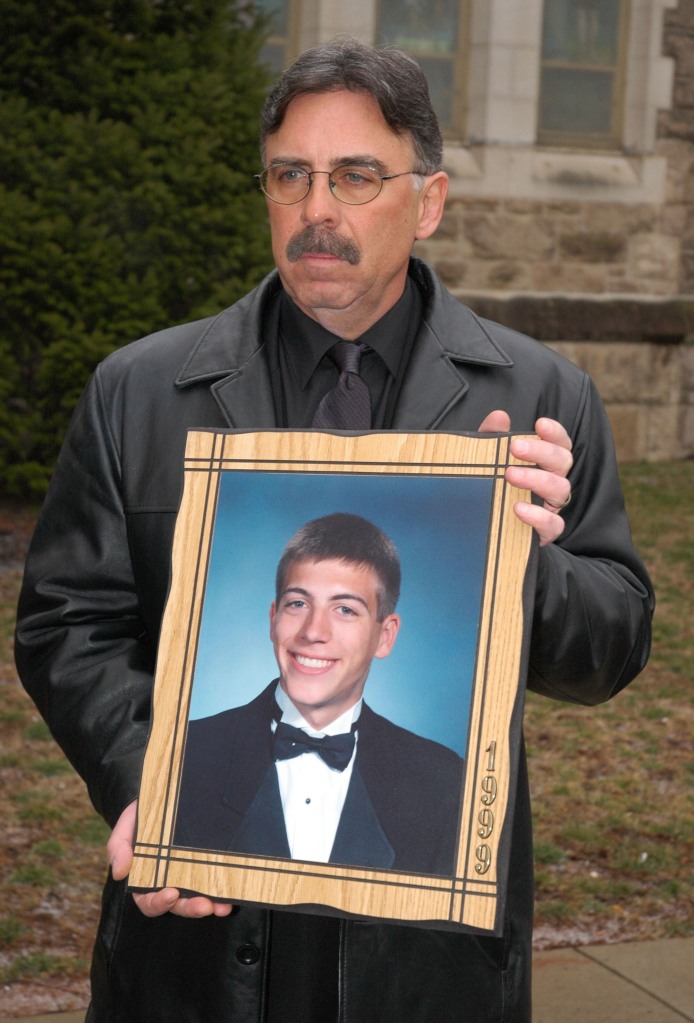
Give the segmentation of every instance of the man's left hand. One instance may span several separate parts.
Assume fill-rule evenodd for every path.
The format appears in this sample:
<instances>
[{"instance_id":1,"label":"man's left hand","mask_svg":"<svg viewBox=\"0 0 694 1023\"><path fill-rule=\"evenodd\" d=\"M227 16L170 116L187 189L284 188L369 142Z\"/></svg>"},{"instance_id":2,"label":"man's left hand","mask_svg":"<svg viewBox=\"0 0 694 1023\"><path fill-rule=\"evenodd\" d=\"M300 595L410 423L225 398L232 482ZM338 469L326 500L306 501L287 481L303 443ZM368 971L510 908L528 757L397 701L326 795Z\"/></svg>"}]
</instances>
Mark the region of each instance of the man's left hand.
<instances>
[{"instance_id":1,"label":"man's left hand","mask_svg":"<svg viewBox=\"0 0 694 1023\"><path fill-rule=\"evenodd\" d=\"M535 425L536 439L513 438L511 442L511 453L517 458L533 464L529 466L509 466L506 472L506 480L513 486L529 490L543 500L542 505L521 501L515 503L514 510L519 519L533 527L539 535L541 546L554 542L563 532L564 521L560 514L571 498L571 486L567 478L573 463L571 452L572 442L563 426L556 421L548 418L539 418ZM479 428L479 432L508 432L511 428L510 417L505 411L497 410L488 415Z\"/></svg>"}]
</instances>

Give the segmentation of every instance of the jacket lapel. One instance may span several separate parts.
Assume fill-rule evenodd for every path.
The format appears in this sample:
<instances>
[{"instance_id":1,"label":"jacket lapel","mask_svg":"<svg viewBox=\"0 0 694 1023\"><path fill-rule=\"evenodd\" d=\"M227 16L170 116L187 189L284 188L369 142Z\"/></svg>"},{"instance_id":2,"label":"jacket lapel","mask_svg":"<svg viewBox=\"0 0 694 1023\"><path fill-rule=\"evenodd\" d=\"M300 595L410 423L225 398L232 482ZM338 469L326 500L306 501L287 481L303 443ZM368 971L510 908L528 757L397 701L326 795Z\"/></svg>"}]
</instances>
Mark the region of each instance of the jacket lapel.
<instances>
[{"instance_id":1,"label":"jacket lapel","mask_svg":"<svg viewBox=\"0 0 694 1023\"><path fill-rule=\"evenodd\" d=\"M464 396L468 389L468 383L446 357L428 324L424 321L415 341L393 419L393 429L403 431L434 430L441 420Z\"/></svg>"},{"instance_id":2,"label":"jacket lapel","mask_svg":"<svg viewBox=\"0 0 694 1023\"><path fill-rule=\"evenodd\" d=\"M447 415L462 401L470 387L464 373L464 364L502 368L512 367L512 360L487 332L482 321L450 295L426 265L413 258L410 271L424 292L426 305L422 325L417 335L393 420L393 429L407 431L436 429ZM207 383L229 427L239 429L264 429L277 427L262 326L265 308L281 285L276 271L243 299L207 323L195 349L177 377L176 386L182 388L201 383Z\"/></svg>"},{"instance_id":3,"label":"jacket lapel","mask_svg":"<svg viewBox=\"0 0 694 1023\"><path fill-rule=\"evenodd\" d=\"M268 367L264 349L260 348L237 372L211 385L211 392L231 428L248 429L273 428L277 425Z\"/></svg>"},{"instance_id":4,"label":"jacket lapel","mask_svg":"<svg viewBox=\"0 0 694 1023\"><path fill-rule=\"evenodd\" d=\"M451 410L461 402L469 390L469 384L464 374L464 364L512 367L512 360L493 340L480 320L445 289L426 264L414 258L409 269L427 298L422 324L415 341L394 417L393 429L408 431L436 429Z\"/></svg>"},{"instance_id":5,"label":"jacket lapel","mask_svg":"<svg viewBox=\"0 0 694 1023\"><path fill-rule=\"evenodd\" d=\"M274 272L249 294L208 322L191 355L178 374L174 385L179 388L207 384L229 427L239 429L261 429L277 427L268 363L263 340L263 319L267 304L280 287L278 274Z\"/></svg>"}]
</instances>

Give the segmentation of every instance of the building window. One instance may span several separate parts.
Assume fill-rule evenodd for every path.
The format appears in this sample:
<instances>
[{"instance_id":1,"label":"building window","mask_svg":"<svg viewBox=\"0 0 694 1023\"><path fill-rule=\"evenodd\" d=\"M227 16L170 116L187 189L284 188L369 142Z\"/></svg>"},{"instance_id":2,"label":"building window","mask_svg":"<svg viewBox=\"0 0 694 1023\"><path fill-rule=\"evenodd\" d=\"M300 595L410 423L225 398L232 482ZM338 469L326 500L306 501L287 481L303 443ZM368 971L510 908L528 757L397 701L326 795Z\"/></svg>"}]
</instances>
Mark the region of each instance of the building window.
<instances>
[{"instance_id":1,"label":"building window","mask_svg":"<svg viewBox=\"0 0 694 1023\"><path fill-rule=\"evenodd\" d=\"M623 87L626 56L627 0L547 0L544 4L538 139L543 144L577 144L583 146L611 146L620 144L623 112Z\"/></svg>"},{"instance_id":2,"label":"building window","mask_svg":"<svg viewBox=\"0 0 694 1023\"><path fill-rule=\"evenodd\" d=\"M467 6L458 0L378 0L377 15L377 39L380 44L393 45L415 56L426 75L433 104L443 131L448 135L461 133L460 114L463 108L463 62L460 58L466 26L465 10Z\"/></svg>"},{"instance_id":3,"label":"building window","mask_svg":"<svg viewBox=\"0 0 694 1023\"><path fill-rule=\"evenodd\" d=\"M257 7L267 16L269 28L269 35L261 51L261 59L277 76L290 64L294 54L294 24L296 17L297 0L256 0Z\"/></svg>"}]
</instances>

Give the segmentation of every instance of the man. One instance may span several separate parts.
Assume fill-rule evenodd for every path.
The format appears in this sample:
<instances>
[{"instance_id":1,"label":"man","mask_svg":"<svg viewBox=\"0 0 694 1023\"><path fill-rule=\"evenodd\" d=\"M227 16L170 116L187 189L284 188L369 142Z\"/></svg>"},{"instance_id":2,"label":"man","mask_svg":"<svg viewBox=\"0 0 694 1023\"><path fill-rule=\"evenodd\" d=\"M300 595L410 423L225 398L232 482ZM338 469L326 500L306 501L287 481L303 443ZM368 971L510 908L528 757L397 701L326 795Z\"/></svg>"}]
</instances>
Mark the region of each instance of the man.
<instances>
[{"instance_id":1,"label":"man","mask_svg":"<svg viewBox=\"0 0 694 1023\"><path fill-rule=\"evenodd\" d=\"M98 368L76 412L36 532L20 601L16 656L23 681L86 783L95 806L114 827L108 848L111 868L93 962L91 1021L185 1021L249 1023L468 1023L530 1020L532 857L528 787L522 758L510 842L510 877L501 938L230 907L168 889L133 897L125 889L135 824L139 775L148 731L156 645L169 578L171 537L181 483L184 439L187 427L307 427L340 374L329 352L338 339L365 344L361 372L370 396L373 429L536 432L537 439L512 441L512 452L525 464L508 468L507 482L533 491L534 503L516 502L515 513L537 531L540 548L527 685L551 697L590 705L612 697L641 670L648 655L652 594L646 573L632 546L605 411L587 375L535 342L476 317L452 298L425 264L409 258L412 244L436 231L447 190L440 135L419 66L399 51L376 51L350 42L307 52L284 74L266 103L262 125L265 188L277 271L236 305L212 319L171 329L116 352Z\"/></svg>"},{"instance_id":2,"label":"man","mask_svg":"<svg viewBox=\"0 0 694 1023\"><path fill-rule=\"evenodd\" d=\"M400 628L400 616L395 613L400 587L400 562L392 540L371 522L353 514L335 513L307 522L290 540L277 567L276 596L270 611L270 632L280 677L248 705L189 722L175 831L176 845L431 874L453 875L460 799L462 795L462 759L450 749L398 727L372 711L361 699L372 661L389 656Z\"/></svg>"}]
</instances>

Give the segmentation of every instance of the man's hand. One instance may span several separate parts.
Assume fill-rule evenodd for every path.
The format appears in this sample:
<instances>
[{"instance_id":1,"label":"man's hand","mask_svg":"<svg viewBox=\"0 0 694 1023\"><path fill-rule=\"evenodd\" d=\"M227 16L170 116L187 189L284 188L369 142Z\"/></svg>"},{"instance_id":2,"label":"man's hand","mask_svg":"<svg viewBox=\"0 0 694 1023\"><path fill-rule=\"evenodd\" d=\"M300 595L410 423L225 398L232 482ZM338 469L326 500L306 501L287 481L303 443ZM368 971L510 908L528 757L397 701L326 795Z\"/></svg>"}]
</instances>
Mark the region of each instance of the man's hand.
<instances>
[{"instance_id":1,"label":"man's hand","mask_svg":"<svg viewBox=\"0 0 694 1023\"><path fill-rule=\"evenodd\" d=\"M170 912L183 917L196 918L214 915L222 917L231 914L232 906L227 903L219 903L203 896L181 897L177 888L165 888L154 892L134 894L133 897L139 909L145 916L156 917ZM123 880L129 872L133 857L133 847L137 814L137 799L126 807L115 826L107 844L107 852L114 880Z\"/></svg>"},{"instance_id":2,"label":"man's hand","mask_svg":"<svg viewBox=\"0 0 694 1023\"><path fill-rule=\"evenodd\" d=\"M506 472L506 479L512 486L528 489L544 501L542 506L520 501L514 505L514 510L519 519L533 527L539 535L541 547L554 541L563 533L564 522L560 514L571 498L571 486L566 478L573 464L571 439L561 424L549 418L539 418L534 426L538 439L524 440L515 437L511 442L511 452L515 457L533 464L533 467L509 466ZM511 428L510 417L506 412L498 410L489 414L479 428L479 432L508 432Z\"/></svg>"}]
</instances>

